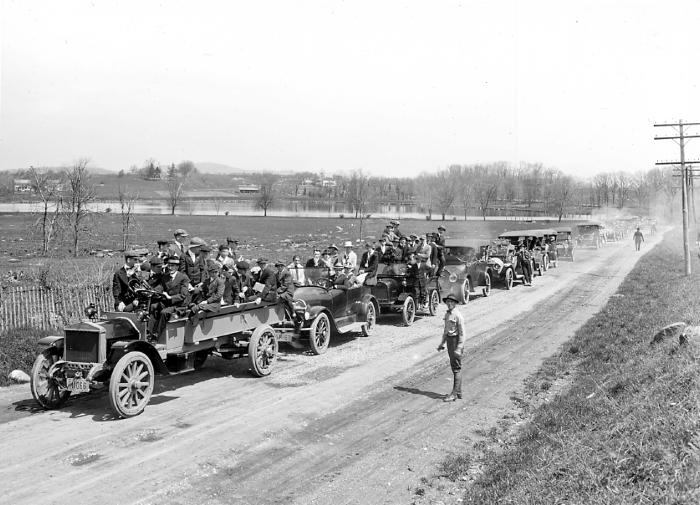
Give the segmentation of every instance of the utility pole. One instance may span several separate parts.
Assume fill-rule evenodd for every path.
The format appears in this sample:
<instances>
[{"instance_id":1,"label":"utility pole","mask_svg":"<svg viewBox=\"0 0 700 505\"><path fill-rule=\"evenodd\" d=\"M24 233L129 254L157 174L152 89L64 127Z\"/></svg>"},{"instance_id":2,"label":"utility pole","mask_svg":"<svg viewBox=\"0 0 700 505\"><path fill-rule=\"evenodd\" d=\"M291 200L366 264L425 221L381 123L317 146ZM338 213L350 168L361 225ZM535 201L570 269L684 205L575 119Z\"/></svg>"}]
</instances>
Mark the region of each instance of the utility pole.
<instances>
[{"instance_id":1,"label":"utility pole","mask_svg":"<svg viewBox=\"0 0 700 505\"><path fill-rule=\"evenodd\" d=\"M679 144L680 148L680 162L657 162L656 165L671 165L680 166L682 210L685 271L686 276L691 275L691 261L689 235L688 204L689 182L692 176L692 169L689 171L687 165L691 165L696 163L700 163L700 161L686 161L685 156L685 140L692 138L700 138L700 135L686 135L684 131L684 126L695 126L700 125L700 123L685 123L681 120L677 123L654 124L654 127L672 127L678 131L678 136L655 137L655 140L673 140Z\"/></svg>"}]
</instances>

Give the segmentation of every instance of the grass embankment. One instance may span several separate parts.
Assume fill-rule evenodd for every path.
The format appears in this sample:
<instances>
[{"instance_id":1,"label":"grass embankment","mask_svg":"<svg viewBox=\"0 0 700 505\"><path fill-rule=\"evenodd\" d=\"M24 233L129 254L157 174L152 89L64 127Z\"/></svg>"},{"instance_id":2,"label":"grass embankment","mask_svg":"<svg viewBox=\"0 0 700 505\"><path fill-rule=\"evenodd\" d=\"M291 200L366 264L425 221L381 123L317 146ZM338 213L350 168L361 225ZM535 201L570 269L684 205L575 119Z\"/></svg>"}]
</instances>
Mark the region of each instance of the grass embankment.
<instances>
[{"instance_id":1,"label":"grass embankment","mask_svg":"<svg viewBox=\"0 0 700 505\"><path fill-rule=\"evenodd\" d=\"M32 366L37 354L37 343L39 339L49 334L47 331L28 328L17 328L19 329L8 330L0 333L0 386L5 386L11 383L7 377L11 371L17 369L30 373Z\"/></svg>"},{"instance_id":2,"label":"grass embankment","mask_svg":"<svg viewBox=\"0 0 700 505\"><path fill-rule=\"evenodd\" d=\"M494 435L490 444L474 444L485 469L467 489L463 498L464 503L506 503L529 504L558 503L604 504L621 503L700 503L700 335L681 347L677 338L654 346L649 343L658 329L681 320L694 326L700 323L700 262L693 256L693 275L685 278L679 232L675 232L642 258L601 312L585 324L557 355L547 360L539 373L526 382L526 392L531 399L571 372L574 382L563 393L526 411L527 421L504 446L499 447ZM443 464L446 477L454 470L464 476L464 457L453 458Z\"/></svg>"}]
</instances>

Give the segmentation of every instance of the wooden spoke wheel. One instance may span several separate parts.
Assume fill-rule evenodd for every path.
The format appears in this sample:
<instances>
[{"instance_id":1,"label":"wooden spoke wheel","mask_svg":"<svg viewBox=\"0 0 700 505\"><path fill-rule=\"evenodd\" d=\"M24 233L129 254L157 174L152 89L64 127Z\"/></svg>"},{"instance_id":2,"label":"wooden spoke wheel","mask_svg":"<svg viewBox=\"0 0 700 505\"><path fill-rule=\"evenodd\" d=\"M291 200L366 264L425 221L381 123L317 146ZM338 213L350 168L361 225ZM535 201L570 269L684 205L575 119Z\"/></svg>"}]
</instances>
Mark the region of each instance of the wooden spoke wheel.
<instances>
[{"instance_id":1,"label":"wooden spoke wheel","mask_svg":"<svg viewBox=\"0 0 700 505\"><path fill-rule=\"evenodd\" d=\"M365 323L362 327L362 335L366 337L371 335L373 333L376 323L377 311L374 303L370 302L368 305L365 319Z\"/></svg>"},{"instance_id":2,"label":"wooden spoke wheel","mask_svg":"<svg viewBox=\"0 0 700 505\"><path fill-rule=\"evenodd\" d=\"M328 316L322 312L315 318L311 325L309 335L309 341L311 349L315 354L319 355L325 353L329 345L331 334L331 328Z\"/></svg>"},{"instance_id":3,"label":"wooden spoke wheel","mask_svg":"<svg viewBox=\"0 0 700 505\"><path fill-rule=\"evenodd\" d=\"M122 418L132 417L142 413L149 401L154 387L154 368L149 358L143 352L129 352L118 361L112 372L109 387L109 400L114 411Z\"/></svg>"},{"instance_id":4,"label":"wooden spoke wheel","mask_svg":"<svg viewBox=\"0 0 700 505\"><path fill-rule=\"evenodd\" d=\"M412 296L408 296L405 300L402 307L402 321L405 326L409 326L413 324L415 318L416 310L415 302Z\"/></svg>"},{"instance_id":5,"label":"wooden spoke wheel","mask_svg":"<svg viewBox=\"0 0 700 505\"><path fill-rule=\"evenodd\" d=\"M437 315L437 311L440 301L440 297L438 292L439 291L435 289L430 292L428 306L430 315L433 316Z\"/></svg>"},{"instance_id":6,"label":"wooden spoke wheel","mask_svg":"<svg viewBox=\"0 0 700 505\"><path fill-rule=\"evenodd\" d=\"M259 377L270 375L278 354L278 340L276 332L268 325L257 327L251 336L248 347L248 355L251 367L252 373Z\"/></svg>"},{"instance_id":7,"label":"wooden spoke wheel","mask_svg":"<svg viewBox=\"0 0 700 505\"><path fill-rule=\"evenodd\" d=\"M482 290L482 292L484 297L488 297L490 295L491 289L491 278L489 273L485 271L484 278L484 282L485 284Z\"/></svg>"},{"instance_id":8,"label":"wooden spoke wheel","mask_svg":"<svg viewBox=\"0 0 700 505\"><path fill-rule=\"evenodd\" d=\"M506 270L505 277L505 289L508 290L512 289L514 280L514 277L513 270L509 268Z\"/></svg>"},{"instance_id":9,"label":"wooden spoke wheel","mask_svg":"<svg viewBox=\"0 0 700 505\"><path fill-rule=\"evenodd\" d=\"M462 284L459 296L460 303L466 304L470 301L471 283L469 278L465 278Z\"/></svg>"},{"instance_id":10,"label":"wooden spoke wheel","mask_svg":"<svg viewBox=\"0 0 700 505\"><path fill-rule=\"evenodd\" d=\"M49 375L50 368L60 359L59 351L54 348L49 348L38 355L35 360L31 373L30 382L30 389L35 400L45 409L55 409L60 407L67 400L70 395L70 391L65 387L65 377L56 377L55 374Z\"/></svg>"},{"instance_id":11,"label":"wooden spoke wheel","mask_svg":"<svg viewBox=\"0 0 700 505\"><path fill-rule=\"evenodd\" d=\"M194 365L193 365L195 370L202 368L208 357L210 353L209 350L203 350L201 351L197 351L195 354L194 361Z\"/></svg>"}]
</instances>

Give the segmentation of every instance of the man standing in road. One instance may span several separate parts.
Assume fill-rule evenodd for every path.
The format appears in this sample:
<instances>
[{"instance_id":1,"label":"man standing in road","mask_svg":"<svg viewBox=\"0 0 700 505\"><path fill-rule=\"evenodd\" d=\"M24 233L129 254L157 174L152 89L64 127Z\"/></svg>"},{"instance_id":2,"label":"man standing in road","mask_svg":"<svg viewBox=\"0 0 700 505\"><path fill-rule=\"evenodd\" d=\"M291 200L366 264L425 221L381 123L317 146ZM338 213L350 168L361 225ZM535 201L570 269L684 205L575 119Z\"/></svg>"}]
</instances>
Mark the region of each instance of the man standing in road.
<instances>
[{"instance_id":1,"label":"man standing in road","mask_svg":"<svg viewBox=\"0 0 700 505\"><path fill-rule=\"evenodd\" d=\"M640 251L642 241L643 242L644 242L644 238L642 232L641 232L639 227L638 226L633 236L634 244L635 242L636 251Z\"/></svg>"},{"instance_id":2,"label":"man standing in road","mask_svg":"<svg viewBox=\"0 0 700 505\"><path fill-rule=\"evenodd\" d=\"M461 370L461 362L463 349L465 338L465 330L464 319L461 313L455 309L459 302L454 295L450 294L442 300L447 304L447 310L444 320L445 325L441 342L436 350L441 351L447 346L450 364L454 379L452 392L442 400L446 402L451 402L462 398L461 383L462 383Z\"/></svg>"}]
</instances>

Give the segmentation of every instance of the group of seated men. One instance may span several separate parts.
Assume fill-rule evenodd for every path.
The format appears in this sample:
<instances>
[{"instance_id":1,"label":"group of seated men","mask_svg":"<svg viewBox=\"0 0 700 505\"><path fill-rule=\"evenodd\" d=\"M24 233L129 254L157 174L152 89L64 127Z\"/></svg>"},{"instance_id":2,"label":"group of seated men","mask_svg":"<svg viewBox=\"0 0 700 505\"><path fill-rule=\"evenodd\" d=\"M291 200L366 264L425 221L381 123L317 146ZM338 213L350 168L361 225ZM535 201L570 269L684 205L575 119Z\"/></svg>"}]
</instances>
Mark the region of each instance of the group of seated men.
<instances>
[{"instance_id":1,"label":"group of seated men","mask_svg":"<svg viewBox=\"0 0 700 505\"><path fill-rule=\"evenodd\" d=\"M365 250L359 261L350 241L343 243L344 253L340 254L337 246L331 245L324 250L315 249L312 257L302 264L300 257L296 255L288 266L283 261L269 262L264 258L255 259L253 266L245 261L235 259L237 241L228 239L212 254L212 248L200 237L192 237L183 229L176 230L172 241L158 241L158 252L149 256L142 249L125 252L125 264L115 272L113 279L114 309L120 311L150 310L149 331L155 336L161 335L168 320L175 314L189 317L195 324L204 313L218 311L223 304L232 305L249 302L282 302L290 315L294 315L293 302L295 287L319 283L320 279L333 287L347 289L364 284L375 285L379 263L408 263L407 275L415 276L418 300L424 300L428 276L441 273L444 263L444 227L439 227L436 234L429 233L420 237L415 235L405 236L398 231L398 221L391 221L376 244L364 243ZM151 298L150 307L140 307L137 292L139 286L159 295Z\"/></svg>"}]
</instances>

